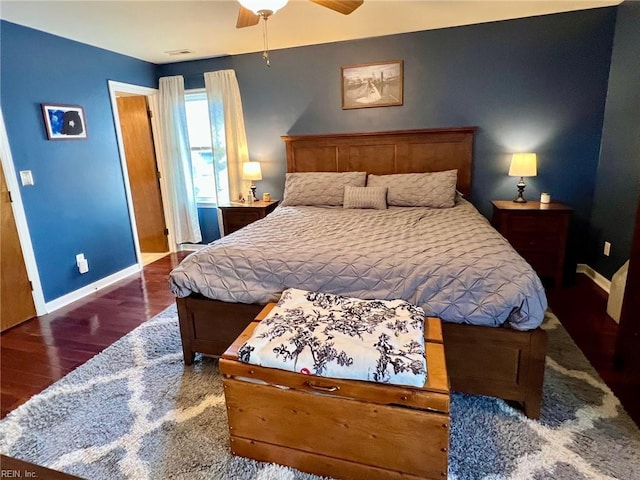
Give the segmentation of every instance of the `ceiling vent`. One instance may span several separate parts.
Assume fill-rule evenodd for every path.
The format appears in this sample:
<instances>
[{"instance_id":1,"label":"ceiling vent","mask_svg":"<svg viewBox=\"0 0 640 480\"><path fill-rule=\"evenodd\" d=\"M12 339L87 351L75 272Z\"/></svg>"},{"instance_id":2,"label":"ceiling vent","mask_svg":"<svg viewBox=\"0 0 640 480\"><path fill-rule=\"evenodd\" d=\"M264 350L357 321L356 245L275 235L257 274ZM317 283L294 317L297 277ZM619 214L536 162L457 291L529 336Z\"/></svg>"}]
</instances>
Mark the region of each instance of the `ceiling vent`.
<instances>
[{"instance_id":1,"label":"ceiling vent","mask_svg":"<svg viewBox=\"0 0 640 480\"><path fill-rule=\"evenodd\" d=\"M193 51L189 49L179 49L177 50L163 52L171 56L174 56L185 55L193 53Z\"/></svg>"}]
</instances>

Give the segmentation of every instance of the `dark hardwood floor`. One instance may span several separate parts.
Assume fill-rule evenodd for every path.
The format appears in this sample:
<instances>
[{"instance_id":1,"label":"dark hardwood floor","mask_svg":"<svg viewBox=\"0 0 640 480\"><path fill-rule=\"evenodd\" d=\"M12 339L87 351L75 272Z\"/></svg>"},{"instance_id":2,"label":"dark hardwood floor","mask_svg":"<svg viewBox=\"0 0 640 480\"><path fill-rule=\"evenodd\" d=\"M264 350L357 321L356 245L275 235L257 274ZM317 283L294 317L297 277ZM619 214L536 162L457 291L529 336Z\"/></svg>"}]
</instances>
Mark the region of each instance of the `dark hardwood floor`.
<instances>
[{"instance_id":1,"label":"dark hardwood floor","mask_svg":"<svg viewBox=\"0 0 640 480\"><path fill-rule=\"evenodd\" d=\"M577 274L575 284L559 289L549 291L547 295L550 307L587 358L605 382L620 400L624 408L639 427L640 425L640 375L619 371L614 368L614 355L618 325L606 312L608 295L585 275Z\"/></svg>"},{"instance_id":2,"label":"dark hardwood floor","mask_svg":"<svg viewBox=\"0 0 640 480\"><path fill-rule=\"evenodd\" d=\"M144 267L143 271L49 314L31 319L0 334L0 398L1 418L21 404L97 354L145 321L151 318L176 301L169 289L167 281L168 273L189 251L166 256Z\"/></svg>"},{"instance_id":3,"label":"dark hardwood floor","mask_svg":"<svg viewBox=\"0 0 640 480\"><path fill-rule=\"evenodd\" d=\"M174 298L168 288L167 277L169 272L187 253L169 255L145 267L142 272L48 315L37 317L4 332L0 337L0 400L2 417L35 395L174 302ZM605 381L616 394L636 423L640 425L640 384L632 376L613 369L613 355L618 325L606 313L606 294L584 275L578 275L575 285L551 291L547 294L551 308Z\"/></svg>"}]
</instances>

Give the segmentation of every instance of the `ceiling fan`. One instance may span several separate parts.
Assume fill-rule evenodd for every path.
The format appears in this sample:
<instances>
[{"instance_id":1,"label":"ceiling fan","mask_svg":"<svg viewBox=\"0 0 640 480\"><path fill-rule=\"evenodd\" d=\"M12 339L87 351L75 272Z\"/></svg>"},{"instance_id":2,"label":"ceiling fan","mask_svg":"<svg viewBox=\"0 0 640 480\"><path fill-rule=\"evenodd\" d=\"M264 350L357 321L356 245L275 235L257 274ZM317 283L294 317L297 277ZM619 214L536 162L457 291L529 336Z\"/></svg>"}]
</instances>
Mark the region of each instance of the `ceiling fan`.
<instances>
[{"instance_id":1,"label":"ceiling fan","mask_svg":"<svg viewBox=\"0 0 640 480\"><path fill-rule=\"evenodd\" d=\"M263 32L264 48L262 56L268 67L270 67L267 27L267 21L269 17L288 3L288 0L238 0L240 5L236 28L244 28L258 24L261 18L263 19ZM309 0L312 2L322 6L346 15L350 14L364 3L364 0L339 1L333 0Z\"/></svg>"},{"instance_id":2,"label":"ceiling fan","mask_svg":"<svg viewBox=\"0 0 640 480\"><path fill-rule=\"evenodd\" d=\"M241 28L253 26L259 23L260 18L266 19L287 4L289 0L239 0L240 6L236 28ZM343 1L327 0L309 0L312 2L340 13L347 15L351 13L363 4L364 0Z\"/></svg>"}]
</instances>

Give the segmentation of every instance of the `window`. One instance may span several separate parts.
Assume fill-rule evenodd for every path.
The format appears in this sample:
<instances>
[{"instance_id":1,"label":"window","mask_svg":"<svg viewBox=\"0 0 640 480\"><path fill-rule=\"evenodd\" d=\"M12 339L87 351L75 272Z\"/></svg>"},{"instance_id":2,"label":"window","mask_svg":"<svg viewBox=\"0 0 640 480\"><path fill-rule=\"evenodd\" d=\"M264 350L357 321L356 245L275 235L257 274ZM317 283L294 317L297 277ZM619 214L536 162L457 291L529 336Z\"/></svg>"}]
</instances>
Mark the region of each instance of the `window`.
<instances>
[{"instance_id":1,"label":"window","mask_svg":"<svg viewBox=\"0 0 640 480\"><path fill-rule=\"evenodd\" d=\"M228 201L229 197L226 150L224 142L224 125L222 120L215 125L217 134L213 143L211 137L211 130L206 92L197 90L185 92L185 103L188 133L191 152L192 171L196 200L199 205ZM222 119L222 115L215 116ZM219 105L220 111L223 105Z\"/></svg>"}]
</instances>

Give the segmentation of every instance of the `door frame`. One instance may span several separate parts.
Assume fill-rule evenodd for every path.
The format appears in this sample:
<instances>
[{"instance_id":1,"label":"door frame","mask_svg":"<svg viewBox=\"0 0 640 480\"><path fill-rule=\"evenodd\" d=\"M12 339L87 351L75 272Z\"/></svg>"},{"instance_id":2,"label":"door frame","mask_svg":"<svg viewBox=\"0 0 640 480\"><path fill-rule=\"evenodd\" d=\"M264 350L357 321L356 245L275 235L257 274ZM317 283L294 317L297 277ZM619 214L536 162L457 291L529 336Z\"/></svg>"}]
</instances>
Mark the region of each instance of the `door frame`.
<instances>
[{"instance_id":1,"label":"door frame","mask_svg":"<svg viewBox=\"0 0 640 480\"><path fill-rule=\"evenodd\" d=\"M629 258L629 265L622 303L619 326L617 333L614 360L616 367L640 378L640 354L637 349L640 342L640 320L638 320L638 307L640 303L636 294L631 293L637 291L640 286L640 195L637 204Z\"/></svg>"},{"instance_id":2,"label":"door frame","mask_svg":"<svg viewBox=\"0 0 640 480\"><path fill-rule=\"evenodd\" d=\"M38 316L48 313L46 307L35 255L22 200L20 187L17 178L4 121L2 110L0 106L0 150L1 164L3 168L8 189L11 193L12 205L12 209L27 273L29 279L32 285L32 295L36 312Z\"/></svg>"},{"instance_id":3,"label":"door frame","mask_svg":"<svg viewBox=\"0 0 640 480\"><path fill-rule=\"evenodd\" d=\"M141 268L143 266L137 227L133 205L133 200L129 178L125 151L119 116L117 101L117 93L119 92L136 95L145 96L148 98L148 106L152 112L152 116L157 114L153 111L153 102L149 101L150 96L158 93L158 89L110 80L108 82L110 99L111 103L118 146L129 213L137 261ZM166 176L160 154L156 122L151 121L152 132L156 157L157 168L160 173L160 192L163 205L163 212L165 223L169 232L167 238L169 252L173 253L177 251L173 238L172 231L173 231L170 211L171 205L166 197L167 187L165 183Z\"/></svg>"}]
</instances>

